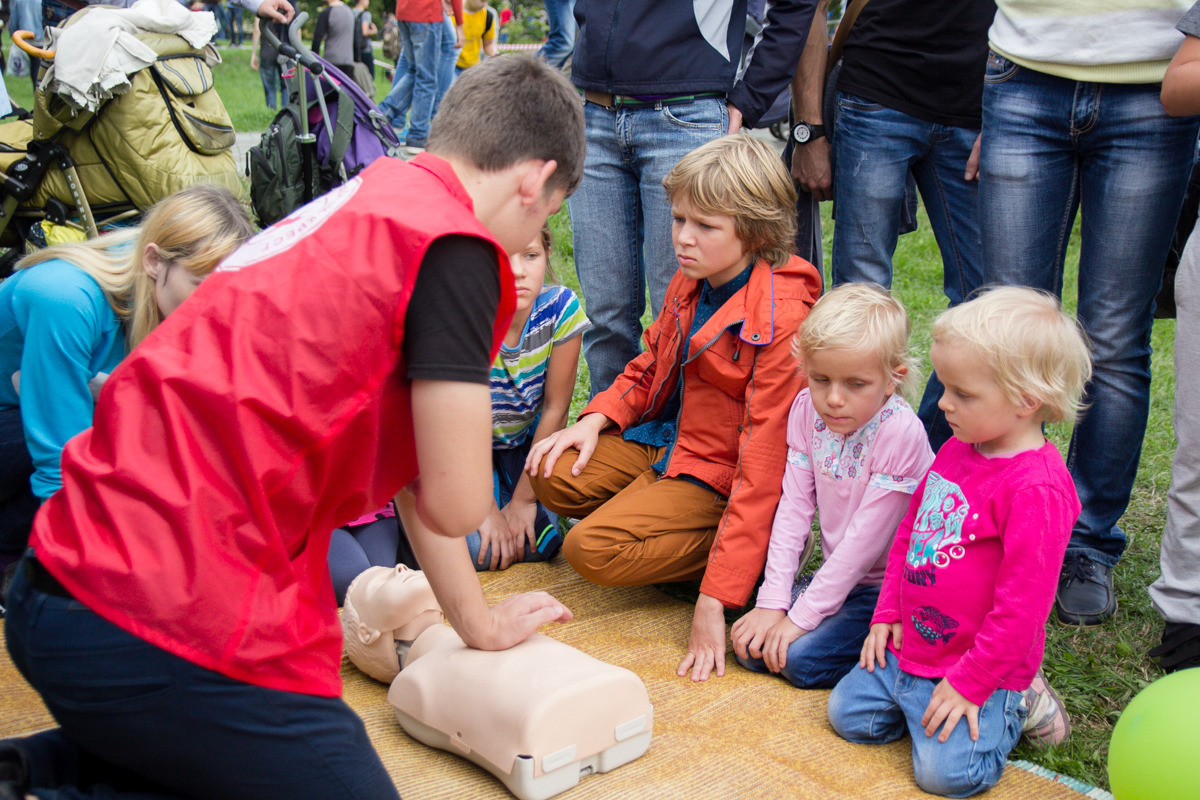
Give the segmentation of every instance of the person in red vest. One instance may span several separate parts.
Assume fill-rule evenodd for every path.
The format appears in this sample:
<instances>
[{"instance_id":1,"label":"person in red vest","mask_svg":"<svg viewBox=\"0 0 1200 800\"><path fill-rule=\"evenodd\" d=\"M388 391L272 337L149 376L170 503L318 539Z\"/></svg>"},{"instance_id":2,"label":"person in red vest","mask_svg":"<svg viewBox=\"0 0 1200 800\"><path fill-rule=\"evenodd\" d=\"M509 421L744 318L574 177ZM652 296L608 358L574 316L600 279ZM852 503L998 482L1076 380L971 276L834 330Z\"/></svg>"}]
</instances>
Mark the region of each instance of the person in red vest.
<instances>
[{"instance_id":1,"label":"person in red vest","mask_svg":"<svg viewBox=\"0 0 1200 800\"><path fill-rule=\"evenodd\" d=\"M41 695L61 727L29 738L0 742L0 797L50 797L393 798L398 794L356 714L339 698L342 641L326 559L332 528L396 496L405 530L447 616L468 645L491 650L510 648L547 622L570 620L570 611L546 593L521 594L489 609L461 538L477 528L491 504L491 420L487 372L514 313L515 295L507 254L526 246L581 178L584 150L582 107L567 79L531 58L509 57L476 68L447 94L425 154L409 163L386 158L254 238L235 253L113 373L100 394L94 427L67 443L62 460L63 488L44 503L9 597L7 643L15 665Z\"/></svg>"}]
</instances>

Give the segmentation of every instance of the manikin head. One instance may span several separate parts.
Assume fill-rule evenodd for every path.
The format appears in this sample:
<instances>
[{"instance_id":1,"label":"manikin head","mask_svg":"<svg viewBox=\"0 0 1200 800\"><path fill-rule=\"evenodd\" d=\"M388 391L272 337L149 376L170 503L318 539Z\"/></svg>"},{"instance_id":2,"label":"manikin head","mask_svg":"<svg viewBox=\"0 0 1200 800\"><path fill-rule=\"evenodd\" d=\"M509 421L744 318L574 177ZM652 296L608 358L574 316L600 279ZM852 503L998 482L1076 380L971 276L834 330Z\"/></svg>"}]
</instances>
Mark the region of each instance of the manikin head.
<instances>
[{"instance_id":1,"label":"manikin head","mask_svg":"<svg viewBox=\"0 0 1200 800\"><path fill-rule=\"evenodd\" d=\"M348 588L343 607L342 625L347 656L361 671L378 680L390 684L402 667L397 645L406 648L423 630L444 620L441 609L424 574L398 564L395 568L372 567L360 574Z\"/></svg>"}]
</instances>

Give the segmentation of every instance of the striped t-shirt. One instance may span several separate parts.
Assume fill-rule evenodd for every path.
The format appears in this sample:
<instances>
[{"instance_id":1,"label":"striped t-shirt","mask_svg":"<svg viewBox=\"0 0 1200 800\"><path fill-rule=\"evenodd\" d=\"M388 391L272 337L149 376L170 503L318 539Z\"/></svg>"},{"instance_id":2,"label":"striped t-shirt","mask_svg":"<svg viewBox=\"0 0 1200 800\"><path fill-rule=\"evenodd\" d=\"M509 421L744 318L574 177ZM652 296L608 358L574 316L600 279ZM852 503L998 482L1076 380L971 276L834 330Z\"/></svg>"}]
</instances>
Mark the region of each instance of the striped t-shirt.
<instances>
[{"instance_id":1,"label":"striped t-shirt","mask_svg":"<svg viewBox=\"0 0 1200 800\"><path fill-rule=\"evenodd\" d=\"M516 347L503 346L491 368L490 377L494 449L508 449L520 446L531 436L542 407L545 374L553 346L579 335L591 327L574 292L565 286L550 286L544 288L535 301L520 342Z\"/></svg>"}]
</instances>

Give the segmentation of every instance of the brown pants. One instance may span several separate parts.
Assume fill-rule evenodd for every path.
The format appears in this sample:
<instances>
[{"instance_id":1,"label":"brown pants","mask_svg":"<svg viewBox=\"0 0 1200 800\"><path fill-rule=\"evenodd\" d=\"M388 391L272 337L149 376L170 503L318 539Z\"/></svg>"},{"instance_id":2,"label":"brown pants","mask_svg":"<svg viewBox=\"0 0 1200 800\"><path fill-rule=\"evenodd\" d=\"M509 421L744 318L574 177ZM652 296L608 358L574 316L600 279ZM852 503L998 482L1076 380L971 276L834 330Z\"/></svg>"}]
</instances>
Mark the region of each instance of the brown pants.
<instances>
[{"instance_id":1,"label":"brown pants","mask_svg":"<svg viewBox=\"0 0 1200 800\"><path fill-rule=\"evenodd\" d=\"M551 478L533 477L532 484L539 501L559 515L582 518L566 537L562 550L568 562L585 578L600 585L640 585L702 578L718 524L726 508L727 499L710 489L676 478L662 478L650 467L660 459L665 449L622 440L620 435L602 434L591 458L578 477L570 473L579 452L570 448L557 460Z\"/></svg>"}]
</instances>

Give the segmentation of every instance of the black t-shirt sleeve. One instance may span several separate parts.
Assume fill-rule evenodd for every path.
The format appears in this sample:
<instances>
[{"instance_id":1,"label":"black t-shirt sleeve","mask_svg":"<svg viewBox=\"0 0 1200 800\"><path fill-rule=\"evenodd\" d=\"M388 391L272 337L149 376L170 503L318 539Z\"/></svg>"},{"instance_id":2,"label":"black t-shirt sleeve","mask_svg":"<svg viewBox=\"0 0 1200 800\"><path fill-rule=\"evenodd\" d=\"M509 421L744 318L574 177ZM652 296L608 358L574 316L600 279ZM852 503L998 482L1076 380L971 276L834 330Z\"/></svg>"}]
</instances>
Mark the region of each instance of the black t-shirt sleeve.
<instances>
[{"instance_id":1,"label":"black t-shirt sleeve","mask_svg":"<svg viewBox=\"0 0 1200 800\"><path fill-rule=\"evenodd\" d=\"M500 290L496 249L483 239L464 235L450 235L435 240L426 251L406 314L403 349L409 379L446 380L488 384L493 326L499 304Z\"/></svg>"}]
</instances>

